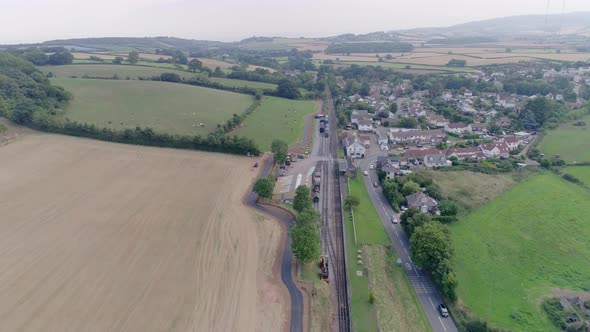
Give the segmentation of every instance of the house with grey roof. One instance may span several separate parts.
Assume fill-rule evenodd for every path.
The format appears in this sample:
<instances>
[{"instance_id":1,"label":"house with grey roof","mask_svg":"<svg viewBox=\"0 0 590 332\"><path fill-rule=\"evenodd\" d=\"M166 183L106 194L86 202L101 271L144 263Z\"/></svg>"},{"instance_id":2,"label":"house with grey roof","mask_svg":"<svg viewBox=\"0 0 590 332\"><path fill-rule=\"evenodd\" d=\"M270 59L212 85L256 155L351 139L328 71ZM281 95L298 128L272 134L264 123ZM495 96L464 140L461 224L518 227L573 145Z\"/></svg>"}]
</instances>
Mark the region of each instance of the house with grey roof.
<instances>
[{"instance_id":1,"label":"house with grey roof","mask_svg":"<svg viewBox=\"0 0 590 332\"><path fill-rule=\"evenodd\" d=\"M426 194L422 192L418 192L408 196L406 196L407 206L409 208L414 208L424 213L434 213L432 214L438 213L438 202L433 198Z\"/></svg>"}]
</instances>

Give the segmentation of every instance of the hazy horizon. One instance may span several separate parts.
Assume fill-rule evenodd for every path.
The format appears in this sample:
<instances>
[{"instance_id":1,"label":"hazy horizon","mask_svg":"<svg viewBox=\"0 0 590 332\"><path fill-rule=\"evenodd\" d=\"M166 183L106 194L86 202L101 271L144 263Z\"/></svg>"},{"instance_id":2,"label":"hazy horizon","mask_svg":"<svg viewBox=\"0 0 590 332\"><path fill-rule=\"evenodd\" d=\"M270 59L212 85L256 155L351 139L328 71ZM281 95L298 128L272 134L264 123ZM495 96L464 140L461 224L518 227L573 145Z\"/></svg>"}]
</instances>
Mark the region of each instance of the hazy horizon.
<instances>
[{"instance_id":1,"label":"hazy horizon","mask_svg":"<svg viewBox=\"0 0 590 332\"><path fill-rule=\"evenodd\" d=\"M537 15L590 11L590 0L505 0L483 1L461 0L416 0L410 3L403 2L403 9L399 11L401 1L375 0L348 3L332 0L325 0L319 3L309 0L302 0L295 3L286 3L268 0L257 0L248 2L233 0L222 0L206 3L197 3L186 0L128 0L123 2L111 0L91 3L68 0L55 0L50 3L44 0L34 0L23 2L0 0L3 9L0 15L0 30L12 32L0 35L0 44L34 43L57 39L104 37L142 37L165 36L205 40L235 41L254 36L309 37L321 37L349 33L359 34L368 32L429 27L442 27L474 21L517 15Z\"/></svg>"}]
</instances>

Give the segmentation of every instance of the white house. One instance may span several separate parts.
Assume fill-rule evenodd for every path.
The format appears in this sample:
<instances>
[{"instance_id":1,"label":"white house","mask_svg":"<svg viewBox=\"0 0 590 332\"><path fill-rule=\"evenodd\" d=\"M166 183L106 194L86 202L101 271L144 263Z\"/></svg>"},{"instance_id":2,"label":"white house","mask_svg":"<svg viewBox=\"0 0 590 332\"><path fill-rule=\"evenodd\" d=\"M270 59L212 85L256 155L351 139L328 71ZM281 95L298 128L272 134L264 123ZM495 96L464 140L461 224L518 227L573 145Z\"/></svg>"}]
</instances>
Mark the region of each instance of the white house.
<instances>
[{"instance_id":1,"label":"white house","mask_svg":"<svg viewBox=\"0 0 590 332\"><path fill-rule=\"evenodd\" d=\"M386 164L382 166L381 170L385 173L386 177L386 179L390 179L390 180L394 179L395 175L396 172L399 171L399 168L397 168L393 165L390 163L386 163Z\"/></svg>"},{"instance_id":2,"label":"white house","mask_svg":"<svg viewBox=\"0 0 590 332\"><path fill-rule=\"evenodd\" d=\"M363 158L365 157L366 149L364 145L356 137L352 138L347 137L343 141L343 145L347 156L357 158Z\"/></svg>"},{"instance_id":3,"label":"white house","mask_svg":"<svg viewBox=\"0 0 590 332\"><path fill-rule=\"evenodd\" d=\"M513 136L505 136L500 139L500 140L506 143L508 146L510 150L515 150L519 148L521 144L521 141L515 137Z\"/></svg>"},{"instance_id":4,"label":"white house","mask_svg":"<svg viewBox=\"0 0 590 332\"><path fill-rule=\"evenodd\" d=\"M468 133L472 132L472 129L470 124L466 124L462 122L458 122L460 123L450 123L445 126L445 131L449 133L460 134Z\"/></svg>"},{"instance_id":5,"label":"white house","mask_svg":"<svg viewBox=\"0 0 590 332\"><path fill-rule=\"evenodd\" d=\"M508 158L509 156L510 149L506 143L504 142L496 142L492 143L484 144L480 145L480 148L484 154L487 158L495 158L499 157L504 158Z\"/></svg>"},{"instance_id":6,"label":"white house","mask_svg":"<svg viewBox=\"0 0 590 332\"><path fill-rule=\"evenodd\" d=\"M358 123L358 129L359 131L368 132L372 132L373 130L373 126L372 121L368 120L359 120Z\"/></svg>"},{"instance_id":7,"label":"white house","mask_svg":"<svg viewBox=\"0 0 590 332\"><path fill-rule=\"evenodd\" d=\"M376 130L376 134L378 143L380 145L387 145L388 143L388 137L386 132L382 130Z\"/></svg>"}]
</instances>

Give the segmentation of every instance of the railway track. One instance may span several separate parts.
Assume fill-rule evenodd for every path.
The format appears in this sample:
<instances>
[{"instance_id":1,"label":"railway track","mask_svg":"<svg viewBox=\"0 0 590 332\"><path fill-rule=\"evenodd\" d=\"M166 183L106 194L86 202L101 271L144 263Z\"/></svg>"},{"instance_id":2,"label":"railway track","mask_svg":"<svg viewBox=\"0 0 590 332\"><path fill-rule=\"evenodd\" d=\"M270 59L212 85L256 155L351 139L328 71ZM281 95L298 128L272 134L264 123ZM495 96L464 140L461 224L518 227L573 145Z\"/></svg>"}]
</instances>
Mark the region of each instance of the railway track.
<instances>
[{"instance_id":1,"label":"railway track","mask_svg":"<svg viewBox=\"0 0 590 332\"><path fill-rule=\"evenodd\" d=\"M348 278L347 274L344 237L343 222L341 211L342 205L340 187L340 178L336 161L337 157L338 141L336 133L335 114L331 98L329 95L328 101L330 108L329 120L330 132L329 138L322 138L323 141L320 147L320 155L328 157L328 160L318 162L317 169L321 171L322 175L321 196L320 210L322 217L321 233L322 235L322 252L330 257L329 266L329 270L330 274L329 279L335 289L337 304L337 311L338 331L343 332L347 332L351 331L351 326L348 291Z\"/></svg>"}]
</instances>

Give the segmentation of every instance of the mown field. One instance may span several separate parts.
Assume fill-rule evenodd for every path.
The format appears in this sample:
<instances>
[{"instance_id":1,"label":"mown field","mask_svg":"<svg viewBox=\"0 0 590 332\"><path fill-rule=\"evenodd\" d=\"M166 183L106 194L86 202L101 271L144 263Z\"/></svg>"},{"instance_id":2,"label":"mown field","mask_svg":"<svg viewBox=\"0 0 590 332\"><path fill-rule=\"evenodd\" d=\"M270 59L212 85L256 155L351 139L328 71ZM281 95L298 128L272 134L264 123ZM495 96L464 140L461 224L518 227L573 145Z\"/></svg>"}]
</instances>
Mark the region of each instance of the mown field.
<instances>
[{"instance_id":1,"label":"mown field","mask_svg":"<svg viewBox=\"0 0 590 332\"><path fill-rule=\"evenodd\" d=\"M496 326L517 331L552 331L556 329L548 319L540 306L543 298L549 296L554 289L590 290L590 248L588 240L590 236L590 225L587 221L590 214L590 191L562 179L556 175L547 173L531 177L500 195L460 222L451 225L451 232L457 255L458 294L461 300L479 317Z\"/></svg>"},{"instance_id":2,"label":"mown field","mask_svg":"<svg viewBox=\"0 0 590 332\"><path fill-rule=\"evenodd\" d=\"M306 115L313 113L318 105L313 101L292 100L274 97L264 97L260 106L244 120L243 125L232 133L253 139L260 147L264 151L269 151L273 139L280 139L286 142L291 146L298 144L303 136Z\"/></svg>"},{"instance_id":3,"label":"mown field","mask_svg":"<svg viewBox=\"0 0 590 332\"><path fill-rule=\"evenodd\" d=\"M253 102L253 96L240 94L225 91L164 82L84 79L69 79L52 79L52 83L62 86L73 94L74 98L66 110L66 117L72 120L115 129L133 128L137 126L150 127L157 131L173 134L196 135L204 135L214 130L218 124L224 123L235 113L243 113Z\"/></svg>"},{"instance_id":4,"label":"mown field","mask_svg":"<svg viewBox=\"0 0 590 332\"><path fill-rule=\"evenodd\" d=\"M538 147L540 151L544 153L548 158L557 155L569 163L584 162L590 162L590 126L590 115L581 119L588 124L584 126L575 126L572 124L576 121L561 125L557 130L551 130L546 133Z\"/></svg>"},{"instance_id":5,"label":"mown field","mask_svg":"<svg viewBox=\"0 0 590 332\"><path fill-rule=\"evenodd\" d=\"M395 265L396 258L394 253L388 251L386 246L390 243L384 228L364 186L363 178L350 179L350 193L360 198L360 205L354 209L355 223L358 243L355 245L351 215L349 209L344 209L344 220L348 262L347 266L348 270L353 329L357 331L431 331L430 326L403 269ZM368 299L368 295L371 290L375 296L375 303L371 305ZM363 263L359 264L357 258L360 249ZM363 271L363 276L357 276L357 271Z\"/></svg>"}]
</instances>

